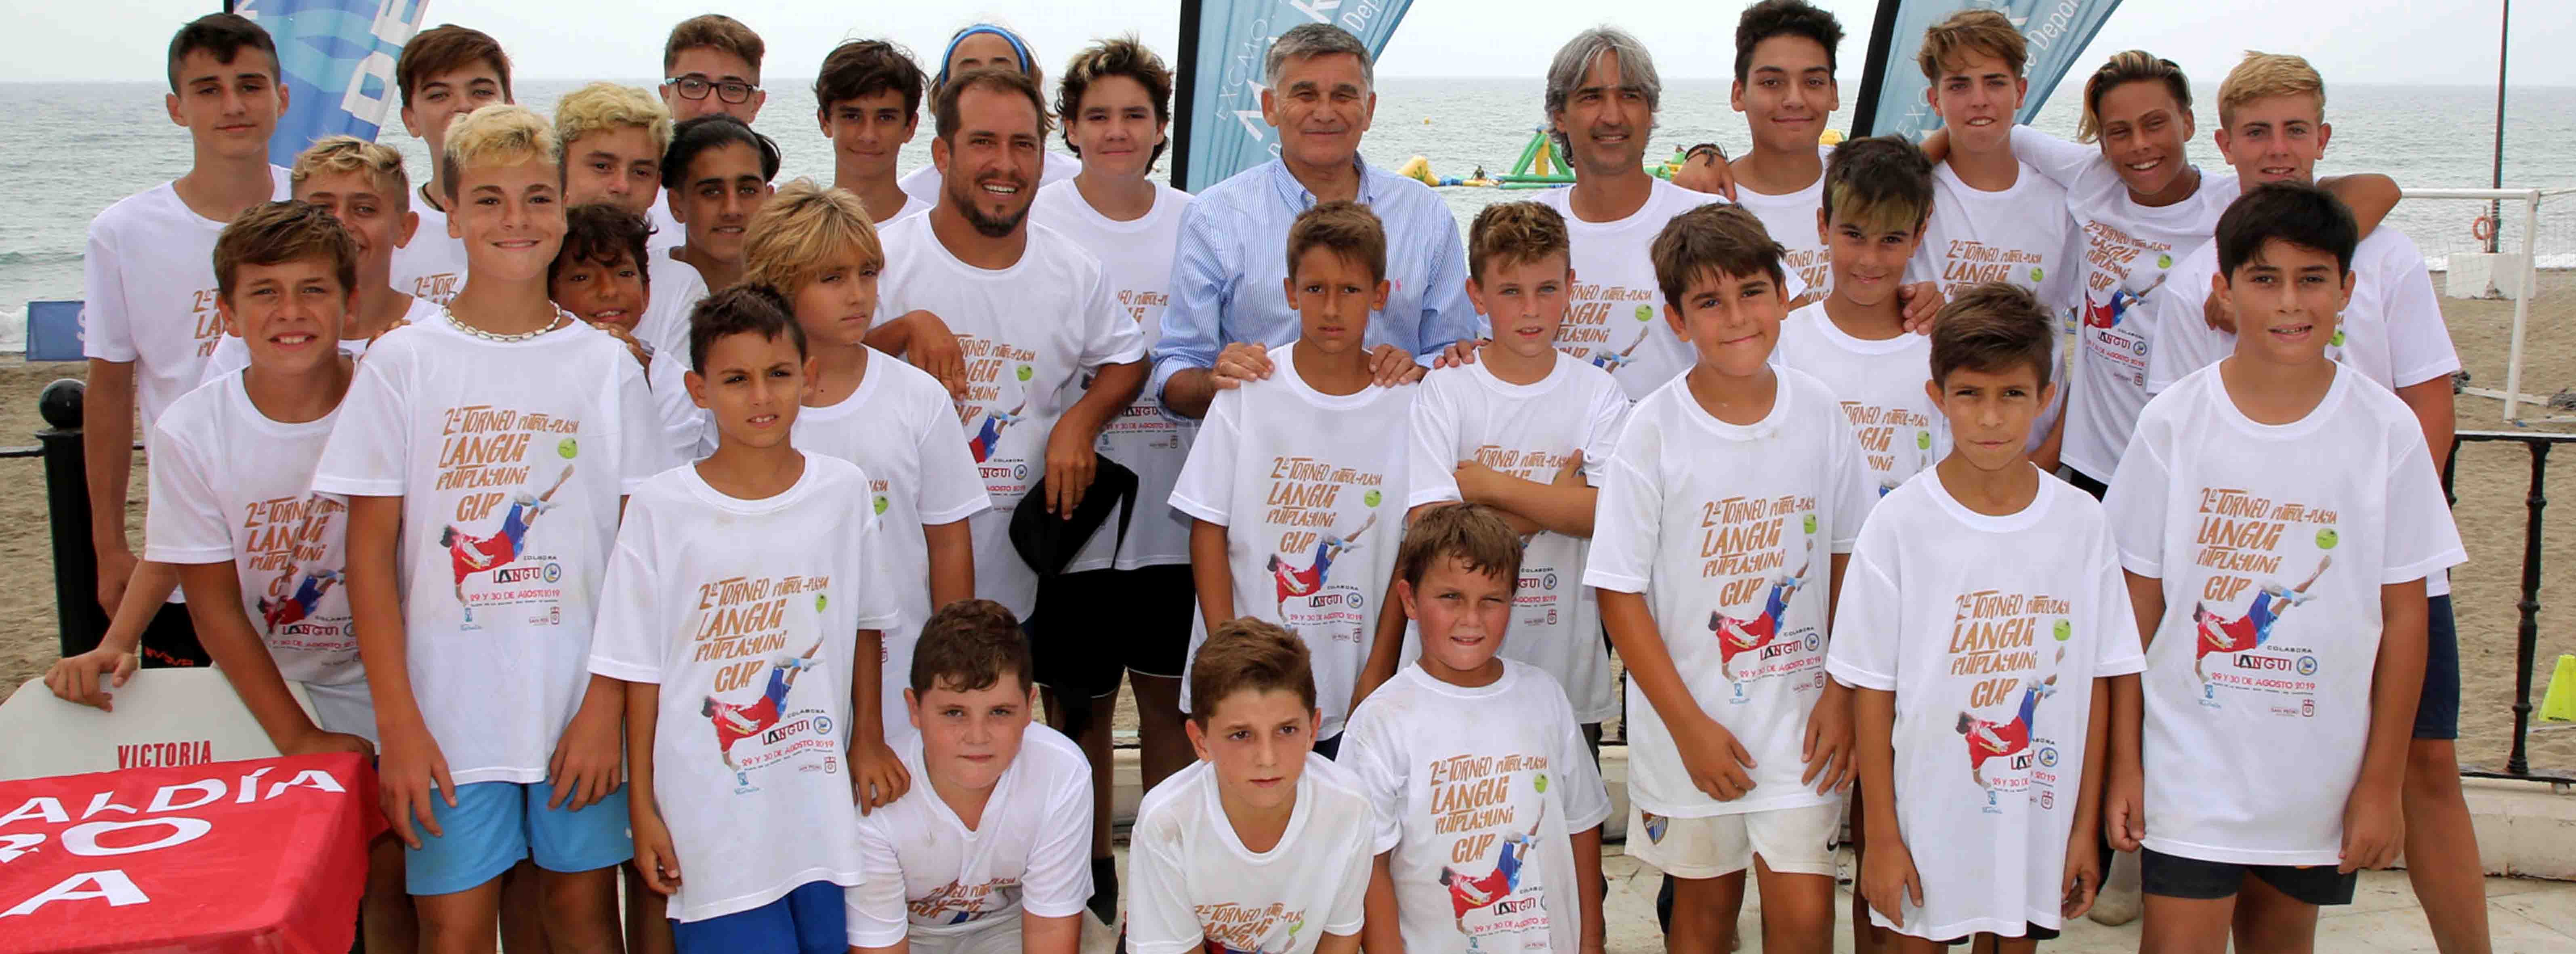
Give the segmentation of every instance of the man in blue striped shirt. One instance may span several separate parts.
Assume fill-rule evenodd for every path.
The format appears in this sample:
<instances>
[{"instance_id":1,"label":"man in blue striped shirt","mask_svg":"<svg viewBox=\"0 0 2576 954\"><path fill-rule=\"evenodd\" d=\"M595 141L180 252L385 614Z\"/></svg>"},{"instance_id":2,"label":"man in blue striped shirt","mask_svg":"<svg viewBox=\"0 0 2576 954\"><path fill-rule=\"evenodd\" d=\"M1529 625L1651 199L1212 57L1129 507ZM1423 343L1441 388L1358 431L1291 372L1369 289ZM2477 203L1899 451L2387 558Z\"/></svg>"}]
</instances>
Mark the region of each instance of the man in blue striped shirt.
<instances>
[{"instance_id":1,"label":"man in blue striped shirt","mask_svg":"<svg viewBox=\"0 0 2576 954\"><path fill-rule=\"evenodd\" d=\"M1203 192L1183 215L1181 238L1149 387L1170 414L1191 420L1203 416L1216 391L1272 373L1270 350L1296 340L1300 326L1287 291L1286 235L1295 216L1320 201L1349 200L1367 203L1386 227L1390 290L1387 307L1372 318L1366 336L1377 381L1389 384L1415 380L1444 347L1480 337L1479 319L1464 294L1465 261L1453 214L1436 194L1420 182L1367 166L1357 154L1376 104L1369 53L1357 38L1335 26L1318 23L1291 28L1274 41L1265 58L1264 119L1280 133L1279 157L1226 179Z\"/></svg>"}]
</instances>

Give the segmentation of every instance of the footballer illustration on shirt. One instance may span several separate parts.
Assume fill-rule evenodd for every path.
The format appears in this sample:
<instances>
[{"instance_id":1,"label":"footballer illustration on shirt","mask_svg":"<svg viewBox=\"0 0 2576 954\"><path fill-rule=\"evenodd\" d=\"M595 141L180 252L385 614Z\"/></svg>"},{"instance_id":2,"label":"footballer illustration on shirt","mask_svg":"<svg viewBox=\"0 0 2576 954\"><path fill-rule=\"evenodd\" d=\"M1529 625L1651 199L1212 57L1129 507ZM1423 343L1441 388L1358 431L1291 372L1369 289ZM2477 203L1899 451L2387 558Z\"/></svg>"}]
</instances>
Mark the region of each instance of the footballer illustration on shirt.
<instances>
[{"instance_id":1,"label":"footballer illustration on shirt","mask_svg":"<svg viewBox=\"0 0 2576 954\"><path fill-rule=\"evenodd\" d=\"M2057 675L2053 673L2044 679L2024 680L2018 705L2011 720L2002 721L1982 719L1965 710L1960 711L1956 731L1964 738L1972 778L1986 793L1988 805L1994 805L1999 781L1986 774L1987 762L2001 758L2007 760L2003 767L2007 770L2027 767L2038 701L2056 694ZM2057 656L2061 662L2065 651L2061 646Z\"/></svg>"},{"instance_id":2,"label":"footballer illustration on shirt","mask_svg":"<svg viewBox=\"0 0 2576 954\"><path fill-rule=\"evenodd\" d=\"M2092 294L2087 294L2085 304L2085 323L2090 327L2107 330L2118 327L2141 300L2163 284L2168 275L2160 273L2146 288L2134 293L2123 287L2113 287L2107 302L2097 302Z\"/></svg>"},{"instance_id":3,"label":"footballer illustration on shirt","mask_svg":"<svg viewBox=\"0 0 2576 954\"><path fill-rule=\"evenodd\" d=\"M1593 366L1615 374L1625 366L1634 361L1633 352L1649 338L1653 331L1653 326L1649 324L1641 328L1636 338L1625 348L1615 353L1597 349L1591 353L1590 362Z\"/></svg>"},{"instance_id":4,"label":"footballer illustration on shirt","mask_svg":"<svg viewBox=\"0 0 2576 954\"><path fill-rule=\"evenodd\" d=\"M982 423L969 438L969 448L975 462L981 464L986 462L998 444L1003 431L1020 421L1026 405L1025 401L1008 411L992 410L987 412Z\"/></svg>"},{"instance_id":5,"label":"footballer illustration on shirt","mask_svg":"<svg viewBox=\"0 0 2576 954\"><path fill-rule=\"evenodd\" d=\"M2331 554L2321 555L2316 570L2295 588L2285 588L2276 581L2266 580L2252 597L2245 613L2232 618L2222 617L2204 602L2195 602L2193 614L2197 636L2194 670L2205 686L2211 679L2205 668L2206 657L2214 653L2225 655L2261 648L2270 642L2274 625L2287 610L2310 601L2312 587L2331 564Z\"/></svg>"},{"instance_id":6,"label":"footballer illustration on shirt","mask_svg":"<svg viewBox=\"0 0 2576 954\"><path fill-rule=\"evenodd\" d=\"M767 681L757 700L743 704L728 703L711 694L705 697L700 713L712 722L720 760L735 776L739 791L753 791L745 767L733 758L732 749L742 739L759 737L776 727L787 710L787 697L800 674L819 665L814 657L821 647L819 640L800 657L782 657L771 660Z\"/></svg>"},{"instance_id":7,"label":"footballer illustration on shirt","mask_svg":"<svg viewBox=\"0 0 2576 954\"><path fill-rule=\"evenodd\" d=\"M1273 554L1268 557L1266 567L1274 578L1277 609L1281 620L1293 628L1298 621L1289 613L1288 604L1292 599L1310 601L1325 589L1333 563L1344 554L1361 547L1360 540L1374 525L1377 516L1373 511L1349 535L1327 532L1316 540L1306 566L1297 568L1283 555Z\"/></svg>"},{"instance_id":8,"label":"footballer illustration on shirt","mask_svg":"<svg viewBox=\"0 0 2576 954\"><path fill-rule=\"evenodd\" d=\"M442 528L438 544L450 554L454 578L454 592L469 624L473 618L473 605L465 593L464 584L476 575L501 569L519 560L526 547L526 534L535 520L553 507L552 497L569 480L574 466L567 464L554 483L541 495L531 496L522 491L516 495L495 533L479 537L467 534L451 523Z\"/></svg>"},{"instance_id":9,"label":"footballer illustration on shirt","mask_svg":"<svg viewBox=\"0 0 2576 954\"><path fill-rule=\"evenodd\" d=\"M1472 949L1480 936L1545 928L1547 924L1544 907L1537 898L1513 899L1522 892L1522 877L1540 844L1537 834L1546 811L1544 801L1526 829L1515 827L1504 832L1498 840L1492 870L1481 876L1471 876L1453 867L1443 866L1437 880L1448 889L1453 906L1454 922L1460 933L1469 937ZM1482 911L1492 915L1473 928L1468 923L1469 915Z\"/></svg>"},{"instance_id":10,"label":"footballer illustration on shirt","mask_svg":"<svg viewBox=\"0 0 2576 954\"><path fill-rule=\"evenodd\" d=\"M324 597L341 581L340 571L320 568L303 574L292 595L281 597L261 597L256 605L261 612L267 635L276 636L280 629L302 621L313 614ZM283 589L284 581L297 578L297 570L290 569L271 590Z\"/></svg>"},{"instance_id":11,"label":"footballer illustration on shirt","mask_svg":"<svg viewBox=\"0 0 2576 954\"><path fill-rule=\"evenodd\" d=\"M1811 538L1807 544L1807 558L1794 573L1773 577L1761 611L1755 616L1741 619L1725 615L1723 610L1712 611L1708 626L1719 643L1721 652L1721 672L1735 688L1738 696L1742 695L1741 679L1732 666L1737 656L1771 647L1783 632L1783 619L1793 597L1808 581L1808 575L1812 567L1813 543Z\"/></svg>"}]
</instances>

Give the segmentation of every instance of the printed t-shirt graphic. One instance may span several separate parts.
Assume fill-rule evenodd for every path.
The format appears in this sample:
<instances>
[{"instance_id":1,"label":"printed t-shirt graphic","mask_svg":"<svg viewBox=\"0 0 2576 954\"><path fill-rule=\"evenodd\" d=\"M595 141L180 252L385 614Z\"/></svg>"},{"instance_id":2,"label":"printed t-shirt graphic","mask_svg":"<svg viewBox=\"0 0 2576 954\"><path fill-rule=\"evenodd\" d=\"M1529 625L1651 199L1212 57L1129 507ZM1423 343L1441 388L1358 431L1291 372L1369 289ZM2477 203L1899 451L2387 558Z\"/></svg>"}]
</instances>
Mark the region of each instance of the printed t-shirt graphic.
<instances>
[{"instance_id":1,"label":"printed t-shirt graphic","mask_svg":"<svg viewBox=\"0 0 2576 954\"><path fill-rule=\"evenodd\" d=\"M1557 345L1563 352L1612 374L1629 400L1635 402L1692 366L1696 358L1691 346L1680 339L1664 316L1665 301L1649 254L1653 240L1673 216L1724 199L1654 179L1646 202L1637 212L1613 222L1586 222L1571 211L1571 189L1545 189L1537 199L1564 216L1570 241L1569 262L1575 278ZM1784 259L1784 300L1794 300L1808 288Z\"/></svg>"},{"instance_id":2,"label":"printed t-shirt graphic","mask_svg":"<svg viewBox=\"0 0 2576 954\"><path fill-rule=\"evenodd\" d=\"M1235 613L1280 624L1299 635L1311 652L1323 718L1317 738L1339 734L1359 672L1373 641L1375 621L1391 575L1405 504L1408 421L1419 386L1369 387L1351 395L1331 396L1313 391L1284 359L1271 377L1217 393L1170 501L1174 510L1225 527ZM1206 638L1204 614L1193 612L1192 654ZM1184 679L1183 706L1191 702Z\"/></svg>"},{"instance_id":3,"label":"printed t-shirt graphic","mask_svg":"<svg viewBox=\"0 0 2576 954\"><path fill-rule=\"evenodd\" d=\"M863 497L869 476L847 462L806 451L797 481L778 494L750 501L718 492L691 465L669 469L644 482L630 500L601 591L596 640L586 666L597 675L658 686L654 719L653 790L684 876L670 906L674 919L696 921L759 907L815 880L856 886L861 875L847 769L855 633L895 622L893 587L873 576L868 552L881 541L871 510L850 505Z\"/></svg>"},{"instance_id":4,"label":"printed t-shirt graphic","mask_svg":"<svg viewBox=\"0 0 2576 954\"><path fill-rule=\"evenodd\" d=\"M1584 481L1597 487L1608 465L1629 402L1609 374L1568 356L1559 356L1546 377L1531 385L1513 385L1494 376L1485 362L1434 371L1416 386L1410 442L1408 507L1462 499L1453 473L1461 461L1471 460L1507 475L1541 483L1551 482L1570 454L1580 451ZM1578 722L1599 722L1617 714L1617 698L1599 631L1595 595L1579 581L1590 540L1543 530L1526 538L1512 605L1510 630L1499 655L1534 665L1556 679L1573 701Z\"/></svg>"},{"instance_id":5,"label":"printed t-shirt graphic","mask_svg":"<svg viewBox=\"0 0 2576 954\"><path fill-rule=\"evenodd\" d=\"M2323 399L2299 421L2259 425L2238 411L2215 365L2187 375L2149 404L2112 493L2104 500L2128 571L2162 580L2166 608L2146 657L2144 744L2149 848L2186 857L2245 864L2337 864L2345 804L2358 773L2370 722L2370 691L2382 629L2380 587L2432 576L2464 558L2415 416L2400 400L2341 364ZM2260 780L2260 784L2210 785L2213 779Z\"/></svg>"},{"instance_id":6,"label":"printed t-shirt graphic","mask_svg":"<svg viewBox=\"0 0 2576 954\"><path fill-rule=\"evenodd\" d=\"M1363 925L1375 826L1370 799L1346 769L1310 752L1297 785L1295 806L1279 842L1266 852L1252 852L1242 844L1220 803L1214 766L1204 760L1179 771L1144 797L1131 840L1127 922L1127 946L1136 954L1184 954L1199 951L1241 951L1268 954L1312 954L1323 937L1355 935Z\"/></svg>"},{"instance_id":7,"label":"printed t-shirt graphic","mask_svg":"<svg viewBox=\"0 0 2576 954\"><path fill-rule=\"evenodd\" d=\"M1036 575L1008 541L1009 516L1044 476L1046 444L1060 415L1085 394L1079 381L1102 366L1143 360L1144 350L1135 320L1115 305L1099 260L1060 233L1041 225L1027 225L1027 242L1019 260L1006 269L990 270L967 265L950 254L931 230L927 215L886 224L881 233L887 257L875 320L879 326L919 310L935 314L957 337L966 361L968 392L956 409L993 509L970 518L976 556L978 593L1024 617L1034 608Z\"/></svg>"},{"instance_id":8,"label":"printed t-shirt graphic","mask_svg":"<svg viewBox=\"0 0 2576 954\"><path fill-rule=\"evenodd\" d=\"M314 421L290 424L269 419L250 400L241 373L202 385L172 404L156 425L144 558L171 564L231 563L242 585L241 606L285 679L317 685L363 685L363 676L342 575L344 564L345 502L310 492L313 469L337 419L337 410Z\"/></svg>"},{"instance_id":9,"label":"printed t-shirt graphic","mask_svg":"<svg viewBox=\"0 0 2576 954\"><path fill-rule=\"evenodd\" d=\"M2068 209L2084 244L2078 341L2061 460L2089 477L2107 482L2113 477L2147 394L2145 387L2156 325L2145 302L2167 287L2167 272L2191 249L2209 240L2218 218L2240 193L2233 174L2204 174L2195 194L2168 206L2150 207L2135 203L2109 161L2093 146L2067 142L2022 126L2011 137L2015 157L2066 189Z\"/></svg>"},{"instance_id":10,"label":"printed t-shirt graphic","mask_svg":"<svg viewBox=\"0 0 2576 954\"><path fill-rule=\"evenodd\" d=\"M1188 563L1189 516L1170 510L1167 501L1196 434L1198 425L1161 414L1158 398L1148 388L1102 430L1096 446L1097 452L1137 473L1139 488L1123 545L1115 532L1095 534L1067 566L1067 572ZM1157 182L1153 207L1141 218L1123 222L1110 220L1089 205L1069 180L1041 188L1031 212L1032 220L1057 230L1100 258L1119 311L1136 320L1143 346L1150 351L1160 338L1162 314L1169 302L1182 214L1193 197Z\"/></svg>"},{"instance_id":11,"label":"printed t-shirt graphic","mask_svg":"<svg viewBox=\"0 0 2576 954\"><path fill-rule=\"evenodd\" d=\"M668 464L641 371L620 341L577 323L522 342L494 342L466 335L443 318L394 330L379 338L359 367L317 468L315 491L340 496L402 497L402 522L397 551L411 681L427 725L459 783L543 781L557 734L580 702L590 654L594 602L618 526L620 498Z\"/></svg>"},{"instance_id":12,"label":"printed t-shirt graphic","mask_svg":"<svg viewBox=\"0 0 2576 954\"><path fill-rule=\"evenodd\" d=\"M2058 929L2064 857L2082 776L2094 679L2137 672L2145 665L2112 536L2100 505L2068 484L2042 478L2033 501L2014 514L1995 516L1972 511L1951 496L1936 470L1906 483L1878 503L1851 554L1837 611L1828 671L1846 685L1896 694L1892 733L1899 830L1922 876L1925 903L1904 905L1902 933L1939 940L1984 931L2020 937L2028 923Z\"/></svg>"},{"instance_id":13,"label":"printed t-shirt graphic","mask_svg":"<svg viewBox=\"0 0 2576 954\"><path fill-rule=\"evenodd\" d=\"M983 482L977 475L946 387L901 359L872 350L857 388L837 404L801 408L791 434L800 450L856 463L869 478L868 505L877 518L877 541L870 546L871 578L887 581L896 602L898 621L883 630L880 662L882 731L889 745L915 732L903 699L919 629L932 613L927 542L923 527L960 521L989 508Z\"/></svg>"},{"instance_id":14,"label":"printed t-shirt graphic","mask_svg":"<svg viewBox=\"0 0 2576 954\"><path fill-rule=\"evenodd\" d=\"M1846 415L1825 385L1795 369L1779 369L1772 409L1752 425L1731 425L1710 416L1690 393L1686 378L1677 378L1632 409L1604 484L1585 583L1605 590L1644 594L1680 675L1699 707L1740 739L1757 763L1751 796L1719 803L1691 784L1670 730L1632 681L1627 704L1631 750L1631 796L1644 812L1694 817L1826 804L1833 799L1799 784L1801 735L1824 680L1825 608L1832 595L1824 575L1834 552L1847 552L1874 499Z\"/></svg>"},{"instance_id":15,"label":"printed t-shirt graphic","mask_svg":"<svg viewBox=\"0 0 2576 954\"><path fill-rule=\"evenodd\" d=\"M2014 184L2000 191L1987 191L1965 184L1947 162L1933 167L1934 204L1916 255L1907 268L1907 281L1936 281L1946 300L1954 300L1968 287L1984 281L2002 281L2030 291L2063 330L2052 341L2050 380L2058 385L2054 397L2033 423L2026 450L2037 451L2063 414L2070 391L2065 335L2075 333L2081 308L2086 239L2068 211L2065 189L2025 162L2018 165Z\"/></svg>"},{"instance_id":16,"label":"printed t-shirt graphic","mask_svg":"<svg viewBox=\"0 0 2576 954\"><path fill-rule=\"evenodd\" d=\"M1595 828L1610 813L1610 802L1561 689L1538 668L1506 659L1500 678L1485 687L1444 684L1410 664L1371 695L1354 715L1337 765L1346 767L1370 794L1378 811L1374 850L1389 857L1407 949L1440 952L1556 951L1578 947L1586 897L1576 881L1570 833Z\"/></svg>"},{"instance_id":17,"label":"printed t-shirt graphic","mask_svg":"<svg viewBox=\"0 0 2576 954\"><path fill-rule=\"evenodd\" d=\"M904 797L858 820L858 844L870 882L848 893L847 918L851 946L884 947L909 938L981 949L963 939L993 931L1018 933L1023 912L1042 918L1081 914L1093 889L1090 867L1091 774L1079 749L1055 731L1034 722L1023 730L1020 751L995 785L976 824L970 828L928 784L919 734L910 735L894 748L916 784Z\"/></svg>"},{"instance_id":18,"label":"printed t-shirt graphic","mask_svg":"<svg viewBox=\"0 0 2576 954\"><path fill-rule=\"evenodd\" d=\"M1930 337L1906 332L1884 340L1864 340L1847 334L1829 318L1822 301L1794 310L1784 321L1772 357L1773 365L1794 368L1818 379L1841 400L1877 494L1882 496L1948 454L1950 443L1946 419L1922 386L1929 376Z\"/></svg>"}]
</instances>

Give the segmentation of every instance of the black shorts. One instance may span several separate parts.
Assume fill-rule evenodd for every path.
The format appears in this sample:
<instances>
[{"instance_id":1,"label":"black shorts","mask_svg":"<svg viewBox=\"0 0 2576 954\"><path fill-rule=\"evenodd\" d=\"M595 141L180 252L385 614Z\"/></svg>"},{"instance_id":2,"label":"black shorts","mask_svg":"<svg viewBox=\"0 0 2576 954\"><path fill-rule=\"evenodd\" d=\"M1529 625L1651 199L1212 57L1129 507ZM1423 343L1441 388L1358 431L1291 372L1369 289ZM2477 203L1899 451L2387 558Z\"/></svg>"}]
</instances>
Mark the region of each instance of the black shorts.
<instances>
[{"instance_id":1,"label":"black shorts","mask_svg":"<svg viewBox=\"0 0 2576 954\"><path fill-rule=\"evenodd\" d=\"M2423 682L2412 731L2412 738L2431 740L2456 740L2458 736L2458 713L2460 702L2460 671L2457 634L2451 595L2428 598L2427 613L2427 655Z\"/></svg>"},{"instance_id":2,"label":"black shorts","mask_svg":"<svg viewBox=\"0 0 2576 954\"><path fill-rule=\"evenodd\" d=\"M2349 905L2354 895L2358 874L2339 872L2335 866L2246 865L2173 856L2150 849L2141 849L2142 882L2146 894L2192 900L2212 900L2236 896L2248 874L2295 900L2318 906Z\"/></svg>"},{"instance_id":3,"label":"black shorts","mask_svg":"<svg viewBox=\"0 0 2576 954\"><path fill-rule=\"evenodd\" d=\"M2093 497L2098 501L2104 497L2107 492L2107 482L2095 479L2070 466L2065 467L2069 484Z\"/></svg>"},{"instance_id":4,"label":"black shorts","mask_svg":"<svg viewBox=\"0 0 2576 954\"><path fill-rule=\"evenodd\" d=\"M1042 580L1029 624L1035 682L1054 690L1095 697L1116 693L1123 670L1149 676L1177 678L1184 671L1196 605L1194 585L1188 564L1172 564L1123 571L1106 569L1060 575Z\"/></svg>"}]
</instances>

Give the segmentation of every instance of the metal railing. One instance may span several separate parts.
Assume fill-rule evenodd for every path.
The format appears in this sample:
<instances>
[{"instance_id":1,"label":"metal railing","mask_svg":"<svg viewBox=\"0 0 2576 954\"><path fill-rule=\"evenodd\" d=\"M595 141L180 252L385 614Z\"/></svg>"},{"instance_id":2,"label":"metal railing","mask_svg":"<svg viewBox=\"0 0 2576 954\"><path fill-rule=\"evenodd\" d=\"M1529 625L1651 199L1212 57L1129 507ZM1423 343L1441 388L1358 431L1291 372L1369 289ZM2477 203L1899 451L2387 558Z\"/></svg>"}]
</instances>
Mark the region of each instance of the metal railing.
<instances>
[{"instance_id":1,"label":"metal railing","mask_svg":"<svg viewBox=\"0 0 2576 954\"><path fill-rule=\"evenodd\" d=\"M2563 772L2531 772L2527 750L2533 709L2532 694L2537 651L2547 472L2549 453L2558 444L2576 443L2576 433L2524 432L2465 431L2456 433L2443 474L2445 496L2456 502L2452 486L2460 447L2472 443L2520 443L2529 450L2530 474L2525 497L2526 510L2516 636L2516 681L2512 706L2514 725L2503 771L2462 767L2462 776L2547 781L2563 786L2576 783L2576 776Z\"/></svg>"}]
</instances>

